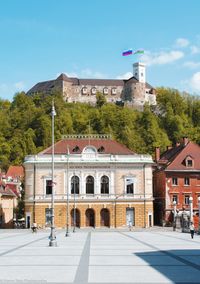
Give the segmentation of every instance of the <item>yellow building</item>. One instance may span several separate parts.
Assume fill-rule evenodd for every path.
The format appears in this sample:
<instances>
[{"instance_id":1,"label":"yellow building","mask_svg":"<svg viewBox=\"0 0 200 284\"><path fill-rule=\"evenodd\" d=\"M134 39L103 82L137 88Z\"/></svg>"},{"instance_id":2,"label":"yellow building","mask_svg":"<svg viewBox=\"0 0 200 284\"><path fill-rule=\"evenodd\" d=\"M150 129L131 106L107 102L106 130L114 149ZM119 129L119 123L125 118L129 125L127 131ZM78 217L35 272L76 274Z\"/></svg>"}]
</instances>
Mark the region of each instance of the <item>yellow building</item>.
<instances>
[{"instance_id":1,"label":"yellow building","mask_svg":"<svg viewBox=\"0 0 200 284\"><path fill-rule=\"evenodd\" d=\"M55 144L53 189L54 191L55 225L62 228L66 227L67 219L68 214L69 224L81 227L124 227L128 226L147 227L153 225L153 207L152 184L152 158L148 155L140 155L136 154L124 146L104 135L92 135L88 136L84 135L72 135L65 137L60 141ZM28 227L34 222L43 227L50 225L51 217L52 169L52 147L51 147L34 156L27 156L24 163L25 171L25 200L26 226Z\"/></svg>"}]
</instances>

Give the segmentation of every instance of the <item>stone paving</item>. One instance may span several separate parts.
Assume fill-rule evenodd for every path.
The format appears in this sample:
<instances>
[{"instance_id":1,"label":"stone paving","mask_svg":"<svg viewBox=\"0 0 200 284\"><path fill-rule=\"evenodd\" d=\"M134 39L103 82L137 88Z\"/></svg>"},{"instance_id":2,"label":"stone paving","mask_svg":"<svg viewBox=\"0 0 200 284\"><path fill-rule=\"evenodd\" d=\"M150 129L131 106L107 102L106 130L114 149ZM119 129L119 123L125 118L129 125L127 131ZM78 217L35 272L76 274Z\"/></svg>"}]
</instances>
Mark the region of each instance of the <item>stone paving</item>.
<instances>
[{"instance_id":1,"label":"stone paving","mask_svg":"<svg viewBox=\"0 0 200 284\"><path fill-rule=\"evenodd\" d=\"M185 283L200 283L200 236L195 235L194 239L191 239L189 234L185 234L178 232L174 232L170 229L153 229L126 231L128 230L79 230L74 233L71 232L69 237L65 237L65 231L61 230L56 232L58 247L49 247L49 231L40 231L37 233L32 233L28 230L0 230L0 283L69 283L80 284L93 283L104 284L115 283L119 284L126 283Z\"/></svg>"}]
</instances>

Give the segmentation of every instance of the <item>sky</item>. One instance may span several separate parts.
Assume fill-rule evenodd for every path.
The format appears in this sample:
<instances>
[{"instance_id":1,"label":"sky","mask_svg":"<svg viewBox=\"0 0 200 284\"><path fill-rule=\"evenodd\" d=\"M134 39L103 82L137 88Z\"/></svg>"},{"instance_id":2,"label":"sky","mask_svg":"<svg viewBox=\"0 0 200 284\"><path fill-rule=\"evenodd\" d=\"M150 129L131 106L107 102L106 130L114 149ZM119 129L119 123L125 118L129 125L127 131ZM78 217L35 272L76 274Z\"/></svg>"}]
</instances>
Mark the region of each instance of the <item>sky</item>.
<instances>
[{"instance_id":1,"label":"sky","mask_svg":"<svg viewBox=\"0 0 200 284\"><path fill-rule=\"evenodd\" d=\"M69 77L90 78L128 78L132 76L133 69L132 64L136 62L142 62L146 64L146 81L155 87L169 87L188 92L191 94L200 95L200 21L199 13L200 9L200 0L116 0L40 0L6 0L0 2L0 98L12 101L14 94L20 91L27 91L38 82L54 79L61 73L66 73ZM134 50L143 49L144 55L132 55L123 57L122 52L130 47Z\"/></svg>"}]
</instances>

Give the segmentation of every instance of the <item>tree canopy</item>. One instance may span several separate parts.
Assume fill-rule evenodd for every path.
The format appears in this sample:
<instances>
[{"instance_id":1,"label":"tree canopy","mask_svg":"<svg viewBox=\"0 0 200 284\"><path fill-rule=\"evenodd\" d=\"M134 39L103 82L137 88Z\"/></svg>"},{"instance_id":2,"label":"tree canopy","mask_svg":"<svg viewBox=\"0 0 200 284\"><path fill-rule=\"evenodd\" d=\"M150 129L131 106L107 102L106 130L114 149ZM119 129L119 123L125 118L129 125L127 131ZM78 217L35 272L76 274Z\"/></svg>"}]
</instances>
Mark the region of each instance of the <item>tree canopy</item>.
<instances>
[{"instance_id":1,"label":"tree canopy","mask_svg":"<svg viewBox=\"0 0 200 284\"><path fill-rule=\"evenodd\" d=\"M6 169L11 164L18 165L22 163L26 155L35 154L47 147L51 145L51 111L52 99L54 99L55 108L57 114L55 118L55 140L58 141L65 134L84 134L88 133L111 134L113 138L122 143L137 153L146 153L153 154L155 147L160 146L163 151L167 146L177 142L182 136L187 136L192 140L200 144L200 98L181 93L177 90L166 88L157 88L157 107L153 109L149 106L145 104L143 112L124 106L118 106L114 104L107 103L103 95L98 93L96 106L92 106L88 104L74 103L66 103L58 92L51 95L39 94L28 96L23 92L16 94L12 102L6 100L0 99L0 168Z\"/></svg>"}]
</instances>

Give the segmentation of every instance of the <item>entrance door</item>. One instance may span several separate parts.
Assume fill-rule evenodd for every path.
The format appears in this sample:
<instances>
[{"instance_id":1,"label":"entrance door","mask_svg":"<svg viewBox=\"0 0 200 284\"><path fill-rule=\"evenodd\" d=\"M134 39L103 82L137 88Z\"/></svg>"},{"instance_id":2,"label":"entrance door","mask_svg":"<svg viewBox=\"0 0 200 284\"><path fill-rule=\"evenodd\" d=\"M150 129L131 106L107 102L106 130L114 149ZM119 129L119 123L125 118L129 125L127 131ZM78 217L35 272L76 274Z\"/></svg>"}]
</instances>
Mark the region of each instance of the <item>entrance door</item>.
<instances>
[{"instance_id":1,"label":"entrance door","mask_svg":"<svg viewBox=\"0 0 200 284\"><path fill-rule=\"evenodd\" d=\"M101 226L104 226L109 227L110 225L110 221L109 210L105 208L103 209L102 209L100 213L101 217Z\"/></svg>"},{"instance_id":2,"label":"entrance door","mask_svg":"<svg viewBox=\"0 0 200 284\"><path fill-rule=\"evenodd\" d=\"M77 209L76 208L74 213L74 209L72 209L71 212L71 224L72 228L74 225L74 221L75 221L76 227L80 228L80 211Z\"/></svg>"},{"instance_id":3,"label":"entrance door","mask_svg":"<svg viewBox=\"0 0 200 284\"><path fill-rule=\"evenodd\" d=\"M150 214L152 213L148 214L148 222L149 224L148 223L149 227L152 227L152 214Z\"/></svg>"},{"instance_id":4,"label":"entrance door","mask_svg":"<svg viewBox=\"0 0 200 284\"><path fill-rule=\"evenodd\" d=\"M30 228L31 224L30 225L31 221L31 213L30 212L26 212L26 221L25 219L26 223L26 228Z\"/></svg>"},{"instance_id":5,"label":"entrance door","mask_svg":"<svg viewBox=\"0 0 200 284\"><path fill-rule=\"evenodd\" d=\"M95 227L95 214L93 209L87 209L86 212L86 226L89 227Z\"/></svg>"},{"instance_id":6,"label":"entrance door","mask_svg":"<svg viewBox=\"0 0 200 284\"><path fill-rule=\"evenodd\" d=\"M126 208L126 225L129 226L135 226L135 218L134 214L135 216L134 212L134 208Z\"/></svg>"}]
</instances>

